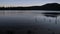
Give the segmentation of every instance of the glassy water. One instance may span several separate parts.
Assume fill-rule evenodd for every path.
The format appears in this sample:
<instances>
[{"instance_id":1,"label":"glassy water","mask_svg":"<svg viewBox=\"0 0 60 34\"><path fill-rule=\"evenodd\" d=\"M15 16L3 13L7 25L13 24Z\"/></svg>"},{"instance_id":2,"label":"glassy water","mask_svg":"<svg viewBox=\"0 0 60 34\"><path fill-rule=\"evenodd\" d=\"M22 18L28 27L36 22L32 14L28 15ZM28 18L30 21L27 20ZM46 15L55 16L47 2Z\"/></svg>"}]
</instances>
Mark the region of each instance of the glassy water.
<instances>
[{"instance_id":1,"label":"glassy water","mask_svg":"<svg viewBox=\"0 0 60 34\"><path fill-rule=\"evenodd\" d=\"M0 28L2 31L10 32L10 33L12 32L12 33L15 32L15 34L18 34L19 33L21 34L22 33L22 34L25 34L26 33L26 34L29 34L28 32L30 32L31 31L31 34L54 34L55 33L55 34L59 34L60 33L60 15L59 16L57 16L57 20L56 17L46 17L46 16L44 16L44 14L41 14L45 12L60 12L60 11L37 11L37 10L30 10L30 11L26 10L25 11L23 10L23 11L19 11L19 10L2 10L2 11L0 11L0 26L1 28ZM56 21L57 21L57 24L56 24ZM12 31L10 32L10 31ZM24 32L24 33L23 32ZM44 32L44 33L43 33Z\"/></svg>"}]
</instances>

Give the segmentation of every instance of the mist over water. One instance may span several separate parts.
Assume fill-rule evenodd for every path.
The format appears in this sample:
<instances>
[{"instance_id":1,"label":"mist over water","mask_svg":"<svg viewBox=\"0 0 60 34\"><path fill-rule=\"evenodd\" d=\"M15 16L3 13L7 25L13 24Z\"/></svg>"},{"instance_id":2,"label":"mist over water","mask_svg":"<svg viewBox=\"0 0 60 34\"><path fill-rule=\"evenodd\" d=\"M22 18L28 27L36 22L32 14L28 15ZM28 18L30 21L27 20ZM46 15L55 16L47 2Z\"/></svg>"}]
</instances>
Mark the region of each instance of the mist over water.
<instances>
[{"instance_id":1,"label":"mist over water","mask_svg":"<svg viewBox=\"0 0 60 34\"><path fill-rule=\"evenodd\" d=\"M46 16L44 16L44 14L41 14L45 12L59 12L59 11L37 11L37 10L26 11L26 10L25 11L24 10L22 11L15 10L15 11L14 10L6 10L4 11L2 10L2 11L0 11L0 26L3 26L4 27L5 26L5 27L9 27L10 28L10 27L15 27L15 28L27 28L24 30L24 33L25 31L30 30L34 31L35 28L37 28L37 30L35 31L35 34L37 32L37 34L39 34L40 31L41 33L43 32L47 34L49 33L52 34L53 31L54 33L59 34L60 33L60 15L59 16L57 16L57 19L55 17L46 17ZM47 31L48 29L52 31ZM57 24L55 23L56 21L57 20ZM6 28L3 28L7 30ZM41 27L42 29L40 29ZM9 29L8 29L9 30ZM12 30L12 29L11 29ZM17 31L17 30L16 31Z\"/></svg>"}]
</instances>

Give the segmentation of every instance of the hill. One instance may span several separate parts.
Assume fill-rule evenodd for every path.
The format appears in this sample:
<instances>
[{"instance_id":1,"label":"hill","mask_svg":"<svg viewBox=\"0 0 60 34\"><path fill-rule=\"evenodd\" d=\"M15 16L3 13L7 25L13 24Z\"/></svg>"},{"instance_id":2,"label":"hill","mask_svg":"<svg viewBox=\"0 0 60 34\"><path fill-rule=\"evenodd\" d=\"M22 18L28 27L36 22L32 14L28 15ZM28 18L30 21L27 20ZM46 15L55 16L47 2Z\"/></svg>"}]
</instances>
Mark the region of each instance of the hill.
<instances>
[{"instance_id":1,"label":"hill","mask_svg":"<svg viewBox=\"0 0 60 34\"><path fill-rule=\"evenodd\" d=\"M47 4L40 6L36 6L24 7L0 7L0 10L59 10L60 12L60 4L56 3L47 3Z\"/></svg>"}]
</instances>

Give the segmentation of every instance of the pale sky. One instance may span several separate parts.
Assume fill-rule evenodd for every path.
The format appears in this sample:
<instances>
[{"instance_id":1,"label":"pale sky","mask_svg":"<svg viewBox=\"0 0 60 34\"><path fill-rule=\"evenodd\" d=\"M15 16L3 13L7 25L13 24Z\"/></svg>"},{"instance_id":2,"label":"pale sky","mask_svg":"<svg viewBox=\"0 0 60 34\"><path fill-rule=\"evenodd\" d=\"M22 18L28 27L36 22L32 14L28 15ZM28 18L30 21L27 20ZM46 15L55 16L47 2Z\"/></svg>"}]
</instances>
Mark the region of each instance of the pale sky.
<instances>
[{"instance_id":1,"label":"pale sky","mask_svg":"<svg viewBox=\"0 0 60 34\"><path fill-rule=\"evenodd\" d=\"M0 6L31 6L38 5L38 6L48 3L60 3L60 0L0 0Z\"/></svg>"}]
</instances>

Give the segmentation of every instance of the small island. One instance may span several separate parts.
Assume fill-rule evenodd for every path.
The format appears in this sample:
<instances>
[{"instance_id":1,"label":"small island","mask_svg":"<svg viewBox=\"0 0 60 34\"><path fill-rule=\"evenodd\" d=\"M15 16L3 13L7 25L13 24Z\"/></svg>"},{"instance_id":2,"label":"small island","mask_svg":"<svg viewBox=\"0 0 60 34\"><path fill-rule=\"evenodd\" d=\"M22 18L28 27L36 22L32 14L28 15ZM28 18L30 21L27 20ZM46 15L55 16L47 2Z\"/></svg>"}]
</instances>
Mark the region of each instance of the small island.
<instances>
[{"instance_id":1,"label":"small island","mask_svg":"<svg viewBox=\"0 0 60 34\"><path fill-rule=\"evenodd\" d=\"M16 7L0 7L0 10L55 10L60 11L60 4L56 3L47 3L47 4L40 6L35 6L23 7L20 6Z\"/></svg>"}]
</instances>

